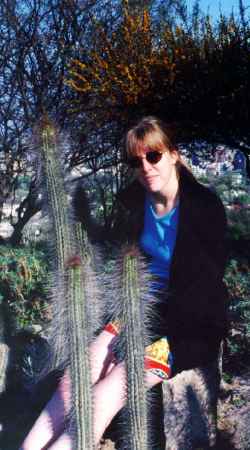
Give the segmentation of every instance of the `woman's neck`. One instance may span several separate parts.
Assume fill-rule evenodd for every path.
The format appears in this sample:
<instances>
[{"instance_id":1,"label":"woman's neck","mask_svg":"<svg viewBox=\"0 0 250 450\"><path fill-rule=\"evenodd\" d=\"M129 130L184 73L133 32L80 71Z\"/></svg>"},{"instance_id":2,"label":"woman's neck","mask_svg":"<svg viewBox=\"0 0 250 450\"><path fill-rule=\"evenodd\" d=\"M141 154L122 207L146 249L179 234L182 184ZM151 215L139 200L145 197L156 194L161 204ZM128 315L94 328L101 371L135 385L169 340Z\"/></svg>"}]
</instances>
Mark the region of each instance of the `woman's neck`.
<instances>
[{"instance_id":1,"label":"woman's neck","mask_svg":"<svg viewBox=\"0 0 250 450\"><path fill-rule=\"evenodd\" d=\"M177 183L169 189L164 192L156 192L150 193L150 199L152 203L155 212L158 216L162 216L169 212L170 211L177 205L179 198L179 184L177 179Z\"/></svg>"}]
</instances>

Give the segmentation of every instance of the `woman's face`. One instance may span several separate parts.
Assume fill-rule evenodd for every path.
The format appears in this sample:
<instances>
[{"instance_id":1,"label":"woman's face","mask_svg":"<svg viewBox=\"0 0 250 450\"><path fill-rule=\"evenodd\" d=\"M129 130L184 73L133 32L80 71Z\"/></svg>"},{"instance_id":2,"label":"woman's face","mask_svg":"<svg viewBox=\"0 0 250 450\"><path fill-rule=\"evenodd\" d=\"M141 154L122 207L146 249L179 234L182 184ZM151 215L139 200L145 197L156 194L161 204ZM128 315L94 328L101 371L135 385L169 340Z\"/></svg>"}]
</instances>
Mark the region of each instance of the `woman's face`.
<instances>
[{"instance_id":1,"label":"woman's face","mask_svg":"<svg viewBox=\"0 0 250 450\"><path fill-rule=\"evenodd\" d=\"M141 159L141 164L139 168L136 169L136 174L139 181L145 188L148 192L153 193L161 193L163 194L170 191L175 187L178 181L176 169L176 163L178 159L177 152L173 152L165 151L162 155L160 160L155 164L153 164L148 161L146 156L148 152L153 150L146 148L137 156Z\"/></svg>"}]
</instances>

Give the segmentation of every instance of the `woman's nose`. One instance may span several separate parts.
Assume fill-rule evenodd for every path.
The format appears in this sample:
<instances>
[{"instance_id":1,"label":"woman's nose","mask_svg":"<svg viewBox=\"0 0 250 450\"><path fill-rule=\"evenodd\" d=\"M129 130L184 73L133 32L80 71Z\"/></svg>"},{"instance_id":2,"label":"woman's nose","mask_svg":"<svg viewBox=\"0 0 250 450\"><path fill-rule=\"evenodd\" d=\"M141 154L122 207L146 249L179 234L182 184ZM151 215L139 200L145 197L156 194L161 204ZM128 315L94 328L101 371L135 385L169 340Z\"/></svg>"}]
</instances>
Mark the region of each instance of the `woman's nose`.
<instances>
[{"instance_id":1,"label":"woman's nose","mask_svg":"<svg viewBox=\"0 0 250 450\"><path fill-rule=\"evenodd\" d=\"M147 160L146 157L144 158L142 158L141 164L142 162L141 170L144 172L146 172L151 169L152 166L151 165Z\"/></svg>"}]
</instances>

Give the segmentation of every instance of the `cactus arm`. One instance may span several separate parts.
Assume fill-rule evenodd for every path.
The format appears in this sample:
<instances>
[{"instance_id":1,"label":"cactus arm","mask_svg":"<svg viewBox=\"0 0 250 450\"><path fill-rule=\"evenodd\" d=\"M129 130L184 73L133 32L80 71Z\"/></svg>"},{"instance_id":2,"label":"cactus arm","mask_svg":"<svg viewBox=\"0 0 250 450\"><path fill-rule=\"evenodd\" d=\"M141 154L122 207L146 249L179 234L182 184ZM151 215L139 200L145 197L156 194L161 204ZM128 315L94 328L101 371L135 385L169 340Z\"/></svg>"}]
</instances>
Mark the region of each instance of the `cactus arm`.
<instances>
[{"instance_id":1,"label":"cactus arm","mask_svg":"<svg viewBox=\"0 0 250 450\"><path fill-rule=\"evenodd\" d=\"M69 270L68 276L69 292L69 312L70 322L75 329L70 332L71 342L70 367L72 390L73 409L74 411L73 426L75 426L74 434L76 439L75 445L76 450L90 450L94 448L92 409L91 380L91 371L88 350L87 316L83 269L81 265L77 265Z\"/></svg>"},{"instance_id":2,"label":"cactus arm","mask_svg":"<svg viewBox=\"0 0 250 450\"><path fill-rule=\"evenodd\" d=\"M142 315L141 300L142 292L140 288L140 267L138 255L127 253L124 258L123 265L122 286L123 284L122 295L122 315L124 326L126 356L127 378L127 393L129 432L128 438L129 440L129 448L136 450L144 450L148 449L148 432L147 419L148 415L147 404L145 380L144 361L145 335Z\"/></svg>"}]
</instances>

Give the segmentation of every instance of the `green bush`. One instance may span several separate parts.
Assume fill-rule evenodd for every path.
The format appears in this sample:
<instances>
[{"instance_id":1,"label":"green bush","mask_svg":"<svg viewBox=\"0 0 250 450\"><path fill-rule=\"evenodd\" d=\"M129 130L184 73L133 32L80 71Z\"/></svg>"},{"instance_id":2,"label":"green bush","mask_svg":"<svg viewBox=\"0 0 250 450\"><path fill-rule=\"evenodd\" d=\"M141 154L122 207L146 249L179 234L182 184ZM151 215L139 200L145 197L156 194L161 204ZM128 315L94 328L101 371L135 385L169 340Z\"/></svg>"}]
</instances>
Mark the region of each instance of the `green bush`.
<instances>
[{"instance_id":1,"label":"green bush","mask_svg":"<svg viewBox=\"0 0 250 450\"><path fill-rule=\"evenodd\" d=\"M245 240L250 240L250 208L245 208L239 205L227 210L227 214L229 230L229 238L236 240L244 239Z\"/></svg>"},{"instance_id":2,"label":"green bush","mask_svg":"<svg viewBox=\"0 0 250 450\"><path fill-rule=\"evenodd\" d=\"M231 240L250 240L250 187L248 178L236 172L229 172L227 173L210 179L210 186L212 186L220 197L226 209L229 230L228 237Z\"/></svg>"},{"instance_id":3,"label":"green bush","mask_svg":"<svg viewBox=\"0 0 250 450\"><path fill-rule=\"evenodd\" d=\"M14 333L20 329L31 327L35 324L40 324L45 321L49 320L49 306L46 297L48 274L48 258L45 251L41 247L34 246L14 248L9 246L0 246L0 299L5 315L6 323L11 329L7 332Z\"/></svg>"},{"instance_id":4,"label":"green bush","mask_svg":"<svg viewBox=\"0 0 250 450\"><path fill-rule=\"evenodd\" d=\"M233 171L229 171L219 176L213 177L212 176L211 183L216 190L220 196L225 206L231 205L235 203L239 203L239 199L242 204L249 204L249 189L250 191L249 181L247 177L237 172Z\"/></svg>"},{"instance_id":5,"label":"green bush","mask_svg":"<svg viewBox=\"0 0 250 450\"><path fill-rule=\"evenodd\" d=\"M246 261L242 260L231 259L226 269L225 280L229 291L230 299L229 311L230 317L230 327L229 336L227 340L227 353L226 357L228 366L232 369L230 366L247 364L248 354L249 356L250 332L250 269L249 265Z\"/></svg>"}]
</instances>

